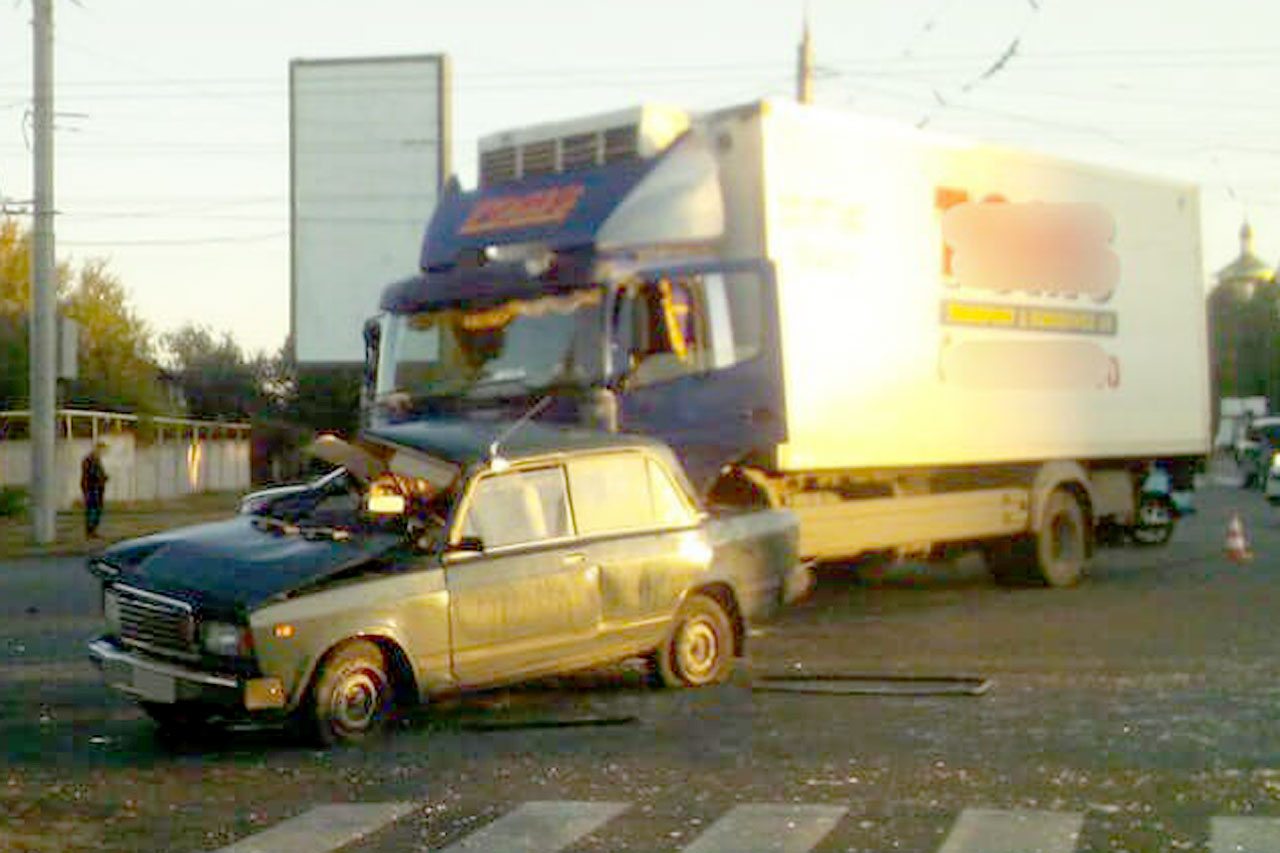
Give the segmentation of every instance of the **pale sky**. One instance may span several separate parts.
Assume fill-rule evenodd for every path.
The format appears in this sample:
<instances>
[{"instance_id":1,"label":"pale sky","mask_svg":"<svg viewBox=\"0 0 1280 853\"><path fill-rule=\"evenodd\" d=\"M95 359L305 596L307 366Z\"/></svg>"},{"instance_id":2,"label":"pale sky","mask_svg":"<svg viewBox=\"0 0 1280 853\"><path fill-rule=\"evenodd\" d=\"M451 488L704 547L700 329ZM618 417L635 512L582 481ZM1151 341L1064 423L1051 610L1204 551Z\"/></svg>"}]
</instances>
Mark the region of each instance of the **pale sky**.
<instances>
[{"instance_id":1,"label":"pale sky","mask_svg":"<svg viewBox=\"0 0 1280 853\"><path fill-rule=\"evenodd\" d=\"M795 50L806 5L816 50L818 103L916 122L952 135L1037 148L1070 157L1195 182L1201 186L1206 277L1236 257L1241 220L1254 224L1256 252L1270 266L1280 261L1280 13L1273 0L758 0L655 0L626 4L604 0L203 0L55 0L57 254L62 259L106 258L141 314L158 333L192 321L230 332L250 351L278 349L289 328L289 203L288 68L290 60L445 53L453 65L454 163L465 187L474 185L475 139L492 131L659 101L699 111L794 92ZM0 200L30 200L31 9L29 0L0 1ZM371 314L384 281L368 281Z\"/></svg>"}]
</instances>

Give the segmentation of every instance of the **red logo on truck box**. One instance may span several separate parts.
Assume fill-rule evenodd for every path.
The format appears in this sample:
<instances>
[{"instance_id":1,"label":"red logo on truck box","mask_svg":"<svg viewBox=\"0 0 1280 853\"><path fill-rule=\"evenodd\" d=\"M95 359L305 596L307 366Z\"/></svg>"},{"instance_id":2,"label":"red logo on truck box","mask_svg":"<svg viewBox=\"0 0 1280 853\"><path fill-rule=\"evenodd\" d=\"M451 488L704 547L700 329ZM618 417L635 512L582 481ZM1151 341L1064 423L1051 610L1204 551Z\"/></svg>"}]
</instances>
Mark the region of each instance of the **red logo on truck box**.
<instances>
[{"instance_id":1,"label":"red logo on truck box","mask_svg":"<svg viewBox=\"0 0 1280 853\"><path fill-rule=\"evenodd\" d=\"M943 272L949 284L997 292L1020 291L1067 297L1088 296L1101 303L1109 300L1119 281L1120 261L1110 246L1116 226L1111 214L1100 205L1085 203L1010 203L996 196L974 204L963 190L941 187L936 193L935 206L942 211Z\"/></svg>"},{"instance_id":2,"label":"red logo on truck box","mask_svg":"<svg viewBox=\"0 0 1280 853\"><path fill-rule=\"evenodd\" d=\"M559 186L535 191L480 199L474 205L459 230L461 235L472 235L534 226L557 225L563 223L572 211L584 191L583 185Z\"/></svg>"}]
</instances>

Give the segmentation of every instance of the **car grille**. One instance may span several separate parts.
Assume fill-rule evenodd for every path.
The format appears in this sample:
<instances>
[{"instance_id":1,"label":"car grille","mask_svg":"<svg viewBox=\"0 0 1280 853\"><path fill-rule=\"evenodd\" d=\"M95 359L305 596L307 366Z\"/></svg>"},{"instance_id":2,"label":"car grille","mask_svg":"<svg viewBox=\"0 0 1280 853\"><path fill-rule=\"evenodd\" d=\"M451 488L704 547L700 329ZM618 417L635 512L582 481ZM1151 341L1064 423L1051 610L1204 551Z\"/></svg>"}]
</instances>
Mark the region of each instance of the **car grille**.
<instances>
[{"instance_id":1,"label":"car grille","mask_svg":"<svg viewBox=\"0 0 1280 853\"><path fill-rule=\"evenodd\" d=\"M166 655L187 659L198 658L195 618L192 607L185 602L117 584L113 587L117 600L121 641L127 645Z\"/></svg>"}]
</instances>

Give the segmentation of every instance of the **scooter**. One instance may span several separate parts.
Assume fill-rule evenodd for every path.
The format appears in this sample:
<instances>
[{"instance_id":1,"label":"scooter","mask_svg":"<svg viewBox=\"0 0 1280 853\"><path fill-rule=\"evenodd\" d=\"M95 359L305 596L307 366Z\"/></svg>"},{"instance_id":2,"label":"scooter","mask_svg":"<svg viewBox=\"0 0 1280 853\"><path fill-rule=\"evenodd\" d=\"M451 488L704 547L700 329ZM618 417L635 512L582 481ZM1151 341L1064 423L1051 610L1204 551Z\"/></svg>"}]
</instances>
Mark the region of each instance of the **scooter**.
<instances>
[{"instance_id":1,"label":"scooter","mask_svg":"<svg viewBox=\"0 0 1280 853\"><path fill-rule=\"evenodd\" d=\"M1171 479L1167 471L1153 466L1141 486L1134 523L1127 531L1133 543L1142 546L1156 546L1168 542L1181 515L1193 510L1188 493L1176 493L1172 490Z\"/></svg>"}]
</instances>

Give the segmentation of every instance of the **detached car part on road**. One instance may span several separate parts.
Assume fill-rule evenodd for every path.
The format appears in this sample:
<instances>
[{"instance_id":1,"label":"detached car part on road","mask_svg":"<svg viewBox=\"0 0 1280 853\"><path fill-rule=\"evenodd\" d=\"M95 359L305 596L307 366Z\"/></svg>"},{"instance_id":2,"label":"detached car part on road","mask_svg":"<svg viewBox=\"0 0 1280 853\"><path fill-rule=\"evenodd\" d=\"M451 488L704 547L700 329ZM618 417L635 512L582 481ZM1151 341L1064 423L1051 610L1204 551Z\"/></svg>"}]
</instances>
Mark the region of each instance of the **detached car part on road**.
<instances>
[{"instance_id":1,"label":"detached car part on road","mask_svg":"<svg viewBox=\"0 0 1280 853\"><path fill-rule=\"evenodd\" d=\"M799 558L795 517L781 509L715 516L700 508L674 455L661 443L638 437L520 425L432 421L370 429L355 445L325 436L313 447L318 456L342 466L357 488L336 490L316 502L291 498L256 514L118 543L90 561L90 570L102 580L107 632L88 645L108 684L130 695L161 725L220 718L282 717L306 724L325 743L360 741L380 729L397 703L648 655L664 684L698 686L725 680L752 624L806 593L812 577Z\"/></svg>"}]
</instances>

